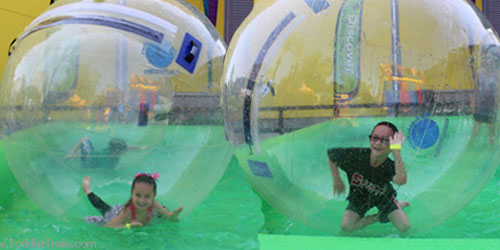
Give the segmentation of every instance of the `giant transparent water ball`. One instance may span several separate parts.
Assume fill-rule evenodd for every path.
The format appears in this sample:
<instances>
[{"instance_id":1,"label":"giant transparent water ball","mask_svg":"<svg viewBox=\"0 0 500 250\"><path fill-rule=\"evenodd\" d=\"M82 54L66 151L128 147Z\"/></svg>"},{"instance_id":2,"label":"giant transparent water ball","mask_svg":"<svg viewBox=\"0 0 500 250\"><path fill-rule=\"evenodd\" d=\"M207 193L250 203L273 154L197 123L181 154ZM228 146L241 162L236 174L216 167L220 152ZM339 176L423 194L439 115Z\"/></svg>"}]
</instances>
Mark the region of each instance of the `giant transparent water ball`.
<instances>
[{"instance_id":1,"label":"giant transparent water ball","mask_svg":"<svg viewBox=\"0 0 500 250\"><path fill-rule=\"evenodd\" d=\"M218 32L201 13L182 1L138 0L116 1L69 1L60 0L28 26L17 40L2 78L0 93L0 125L3 150L17 181L30 198L46 211L63 218L81 218L97 212L89 204L81 188L82 177L91 176L91 189L110 205L123 204L129 199L131 182L138 172L159 173L157 200L171 209L184 206L181 217L186 216L207 196L223 174L232 156L232 145L224 139L224 127L222 111L220 107L220 83L226 47Z\"/></svg>"},{"instance_id":2,"label":"giant transparent water ball","mask_svg":"<svg viewBox=\"0 0 500 250\"><path fill-rule=\"evenodd\" d=\"M401 152L408 175L407 184L400 186L393 184L399 201L409 201L411 205L404 210L409 216L413 233L427 230L441 223L461 210L479 193L499 165L497 108L500 56L500 44L496 33L482 15L467 1L406 0L402 1L297 1L275 0L258 2L254 9L237 31L229 48L223 75L225 117L228 136L236 148L235 154L240 165L259 194L278 211L310 227L334 234L341 232L340 223L347 205L346 194L334 197L332 174L328 163L327 150L331 148L369 147L369 136L375 124L381 121L391 121L407 136ZM398 231L390 224L377 223L359 231L359 235L388 235ZM349 184L345 175L341 170L344 183ZM366 214L378 213L376 207Z\"/></svg>"}]
</instances>

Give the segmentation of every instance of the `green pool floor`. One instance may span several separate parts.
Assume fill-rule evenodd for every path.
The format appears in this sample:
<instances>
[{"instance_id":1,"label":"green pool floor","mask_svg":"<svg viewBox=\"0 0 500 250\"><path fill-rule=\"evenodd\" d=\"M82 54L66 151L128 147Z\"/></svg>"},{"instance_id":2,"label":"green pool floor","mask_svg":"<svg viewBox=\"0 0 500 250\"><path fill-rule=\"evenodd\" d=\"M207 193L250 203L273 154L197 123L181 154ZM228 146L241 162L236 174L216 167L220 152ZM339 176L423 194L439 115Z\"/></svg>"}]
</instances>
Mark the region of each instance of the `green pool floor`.
<instances>
[{"instance_id":1,"label":"green pool floor","mask_svg":"<svg viewBox=\"0 0 500 250\"><path fill-rule=\"evenodd\" d=\"M462 211L441 225L427 232L407 238L371 238L331 236L319 233L284 216L280 218L288 228L269 234L264 233L264 218L259 197L253 191L235 162L230 165L227 172L216 188L200 206L181 223L174 225L157 224L132 232L121 230L105 229L87 225L83 223L72 223L52 217L38 207L24 195L12 178L4 161L0 161L0 176L2 180L2 190L7 190L0 199L0 247L9 247L9 239L19 242L48 239L55 241L68 240L82 240L95 241L98 249L123 249L127 248L142 249L282 249L290 250L297 249L475 249L497 249L500 244L500 171L498 171L482 192ZM239 195L232 194L236 189Z\"/></svg>"},{"instance_id":2,"label":"green pool floor","mask_svg":"<svg viewBox=\"0 0 500 250\"><path fill-rule=\"evenodd\" d=\"M500 243L500 239L412 239L390 238L360 238L340 237L318 236L282 235L272 235L260 234L258 238L260 245L260 249L265 250L291 250L298 249L302 250L341 249L364 249L383 250L394 249L417 250L448 249L458 250L485 249L499 249Z\"/></svg>"}]
</instances>

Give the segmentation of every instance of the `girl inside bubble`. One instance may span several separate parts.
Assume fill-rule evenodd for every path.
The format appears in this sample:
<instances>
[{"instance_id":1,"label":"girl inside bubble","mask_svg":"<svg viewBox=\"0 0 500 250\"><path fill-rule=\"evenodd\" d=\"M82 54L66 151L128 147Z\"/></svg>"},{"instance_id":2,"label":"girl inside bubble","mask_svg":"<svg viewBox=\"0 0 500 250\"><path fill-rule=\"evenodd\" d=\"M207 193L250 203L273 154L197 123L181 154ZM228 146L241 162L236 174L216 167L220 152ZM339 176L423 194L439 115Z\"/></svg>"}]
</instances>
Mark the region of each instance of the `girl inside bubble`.
<instances>
[{"instance_id":1,"label":"girl inside bubble","mask_svg":"<svg viewBox=\"0 0 500 250\"><path fill-rule=\"evenodd\" d=\"M123 205L116 205L112 207L107 204L91 191L90 186L90 177L88 176L82 179L82 187L92 205L102 213L102 216L87 216L84 221L95 223L106 227L121 228L142 227L148 224L152 217L163 217L170 221L174 222L179 220L179 214L184 210L182 206L171 212L155 200L157 186L156 181L160 176L156 173L152 174L144 173L138 173L134 178L131 188L131 198Z\"/></svg>"}]
</instances>

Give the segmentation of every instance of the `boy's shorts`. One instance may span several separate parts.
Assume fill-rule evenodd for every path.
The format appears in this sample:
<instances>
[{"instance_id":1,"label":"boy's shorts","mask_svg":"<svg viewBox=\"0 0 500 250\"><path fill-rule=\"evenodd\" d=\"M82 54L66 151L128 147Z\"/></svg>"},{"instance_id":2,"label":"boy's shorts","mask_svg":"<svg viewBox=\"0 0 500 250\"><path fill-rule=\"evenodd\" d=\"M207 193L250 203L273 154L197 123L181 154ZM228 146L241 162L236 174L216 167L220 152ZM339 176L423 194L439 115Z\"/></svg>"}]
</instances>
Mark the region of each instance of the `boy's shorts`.
<instances>
[{"instance_id":1,"label":"boy's shorts","mask_svg":"<svg viewBox=\"0 0 500 250\"><path fill-rule=\"evenodd\" d=\"M382 223L386 223L390 221L388 215L392 212L400 208L399 204L395 197L384 199L379 204L373 203L366 201L350 201L346 209L357 213L362 217L364 217L366 212L372 208L376 206L378 208L379 220Z\"/></svg>"}]
</instances>

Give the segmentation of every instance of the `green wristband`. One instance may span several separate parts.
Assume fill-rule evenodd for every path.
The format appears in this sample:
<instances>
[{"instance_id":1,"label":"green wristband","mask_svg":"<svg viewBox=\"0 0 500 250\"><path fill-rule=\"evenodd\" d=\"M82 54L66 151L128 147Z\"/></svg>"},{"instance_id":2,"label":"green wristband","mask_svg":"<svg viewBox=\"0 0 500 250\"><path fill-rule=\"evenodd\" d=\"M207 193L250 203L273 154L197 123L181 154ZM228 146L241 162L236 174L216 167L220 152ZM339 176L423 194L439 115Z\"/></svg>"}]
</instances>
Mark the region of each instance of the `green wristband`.
<instances>
[{"instance_id":1,"label":"green wristband","mask_svg":"<svg viewBox=\"0 0 500 250\"><path fill-rule=\"evenodd\" d=\"M401 150L402 147L401 144L391 144L390 146L390 150Z\"/></svg>"}]
</instances>

